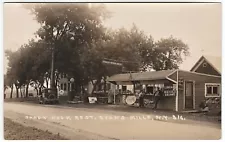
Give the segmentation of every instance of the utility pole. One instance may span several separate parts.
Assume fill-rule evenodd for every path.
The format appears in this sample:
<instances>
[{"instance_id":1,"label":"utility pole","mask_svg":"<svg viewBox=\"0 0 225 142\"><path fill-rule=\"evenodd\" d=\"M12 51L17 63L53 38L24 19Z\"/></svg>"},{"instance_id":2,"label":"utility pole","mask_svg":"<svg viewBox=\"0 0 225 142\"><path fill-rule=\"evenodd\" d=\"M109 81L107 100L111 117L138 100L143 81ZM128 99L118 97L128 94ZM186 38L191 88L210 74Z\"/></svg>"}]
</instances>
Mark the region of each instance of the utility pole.
<instances>
[{"instance_id":1,"label":"utility pole","mask_svg":"<svg viewBox=\"0 0 225 142\"><path fill-rule=\"evenodd\" d=\"M51 76L50 81L51 79L50 83L50 87L51 89L55 89L55 65L54 67L55 61L55 48L53 45L51 48L51 71L50 78Z\"/></svg>"}]
</instances>

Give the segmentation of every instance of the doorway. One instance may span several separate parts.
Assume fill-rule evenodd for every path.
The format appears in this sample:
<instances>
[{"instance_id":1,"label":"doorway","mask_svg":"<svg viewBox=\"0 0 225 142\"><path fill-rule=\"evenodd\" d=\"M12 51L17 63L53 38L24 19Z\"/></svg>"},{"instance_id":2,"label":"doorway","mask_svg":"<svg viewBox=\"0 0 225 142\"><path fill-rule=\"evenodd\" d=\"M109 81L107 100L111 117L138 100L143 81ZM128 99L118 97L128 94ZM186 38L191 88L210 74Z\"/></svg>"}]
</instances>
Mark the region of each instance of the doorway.
<instances>
[{"instance_id":1,"label":"doorway","mask_svg":"<svg viewBox=\"0 0 225 142\"><path fill-rule=\"evenodd\" d=\"M186 81L185 84L185 109L193 109L193 103L194 89L194 85L193 87L194 83L190 81Z\"/></svg>"}]
</instances>

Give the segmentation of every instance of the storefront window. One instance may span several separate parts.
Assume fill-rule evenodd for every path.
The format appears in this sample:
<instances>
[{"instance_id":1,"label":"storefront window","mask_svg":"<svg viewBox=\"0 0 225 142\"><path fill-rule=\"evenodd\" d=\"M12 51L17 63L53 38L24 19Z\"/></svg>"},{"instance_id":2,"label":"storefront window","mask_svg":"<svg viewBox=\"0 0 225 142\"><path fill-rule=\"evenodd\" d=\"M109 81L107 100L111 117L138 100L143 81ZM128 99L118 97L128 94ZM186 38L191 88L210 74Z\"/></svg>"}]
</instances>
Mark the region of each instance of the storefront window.
<instances>
[{"instance_id":1,"label":"storefront window","mask_svg":"<svg viewBox=\"0 0 225 142\"><path fill-rule=\"evenodd\" d=\"M127 90L127 86L122 86L122 92L125 92Z\"/></svg>"},{"instance_id":2,"label":"storefront window","mask_svg":"<svg viewBox=\"0 0 225 142\"><path fill-rule=\"evenodd\" d=\"M153 87L151 86L147 86L146 88L146 92L149 93L153 94Z\"/></svg>"}]
</instances>

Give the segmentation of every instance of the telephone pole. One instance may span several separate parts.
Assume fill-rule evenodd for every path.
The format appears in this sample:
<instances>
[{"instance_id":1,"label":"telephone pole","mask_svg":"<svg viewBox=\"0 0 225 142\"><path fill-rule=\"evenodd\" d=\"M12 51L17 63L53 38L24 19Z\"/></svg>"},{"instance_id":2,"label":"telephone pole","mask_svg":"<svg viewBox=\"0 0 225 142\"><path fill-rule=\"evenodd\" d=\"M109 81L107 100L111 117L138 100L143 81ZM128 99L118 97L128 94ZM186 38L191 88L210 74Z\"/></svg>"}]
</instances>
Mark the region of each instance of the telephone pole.
<instances>
[{"instance_id":1,"label":"telephone pole","mask_svg":"<svg viewBox=\"0 0 225 142\"><path fill-rule=\"evenodd\" d=\"M55 65L54 67L55 63L55 49L53 45L51 48L51 65L50 80L50 87L51 89L55 89Z\"/></svg>"}]
</instances>

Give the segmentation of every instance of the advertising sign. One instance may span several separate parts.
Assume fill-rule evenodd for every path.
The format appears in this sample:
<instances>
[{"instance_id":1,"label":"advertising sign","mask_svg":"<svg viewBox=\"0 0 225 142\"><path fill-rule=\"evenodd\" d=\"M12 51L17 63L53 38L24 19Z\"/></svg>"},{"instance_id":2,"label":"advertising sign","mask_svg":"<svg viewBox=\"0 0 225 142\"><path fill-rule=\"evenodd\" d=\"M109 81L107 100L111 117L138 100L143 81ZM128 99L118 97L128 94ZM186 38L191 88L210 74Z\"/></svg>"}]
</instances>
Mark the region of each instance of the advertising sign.
<instances>
[{"instance_id":1,"label":"advertising sign","mask_svg":"<svg viewBox=\"0 0 225 142\"><path fill-rule=\"evenodd\" d=\"M89 103L91 103L92 104L97 102L97 98L95 97L88 97Z\"/></svg>"},{"instance_id":2,"label":"advertising sign","mask_svg":"<svg viewBox=\"0 0 225 142\"><path fill-rule=\"evenodd\" d=\"M184 86L184 79L180 78L178 81L178 89L182 91Z\"/></svg>"},{"instance_id":3,"label":"advertising sign","mask_svg":"<svg viewBox=\"0 0 225 142\"><path fill-rule=\"evenodd\" d=\"M175 94L175 90L173 84L166 84L164 87L164 95L167 96L175 96L176 92Z\"/></svg>"},{"instance_id":4,"label":"advertising sign","mask_svg":"<svg viewBox=\"0 0 225 142\"><path fill-rule=\"evenodd\" d=\"M129 105L133 105L136 101L136 96L127 96L125 101L127 101L125 102Z\"/></svg>"},{"instance_id":5,"label":"advertising sign","mask_svg":"<svg viewBox=\"0 0 225 142\"><path fill-rule=\"evenodd\" d=\"M59 93L60 96L64 95L64 90L60 90Z\"/></svg>"},{"instance_id":6,"label":"advertising sign","mask_svg":"<svg viewBox=\"0 0 225 142\"><path fill-rule=\"evenodd\" d=\"M122 66L122 64L117 62L109 61L103 60L102 63L107 64L115 65L120 66Z\"/></svg>"}]
</instances>

